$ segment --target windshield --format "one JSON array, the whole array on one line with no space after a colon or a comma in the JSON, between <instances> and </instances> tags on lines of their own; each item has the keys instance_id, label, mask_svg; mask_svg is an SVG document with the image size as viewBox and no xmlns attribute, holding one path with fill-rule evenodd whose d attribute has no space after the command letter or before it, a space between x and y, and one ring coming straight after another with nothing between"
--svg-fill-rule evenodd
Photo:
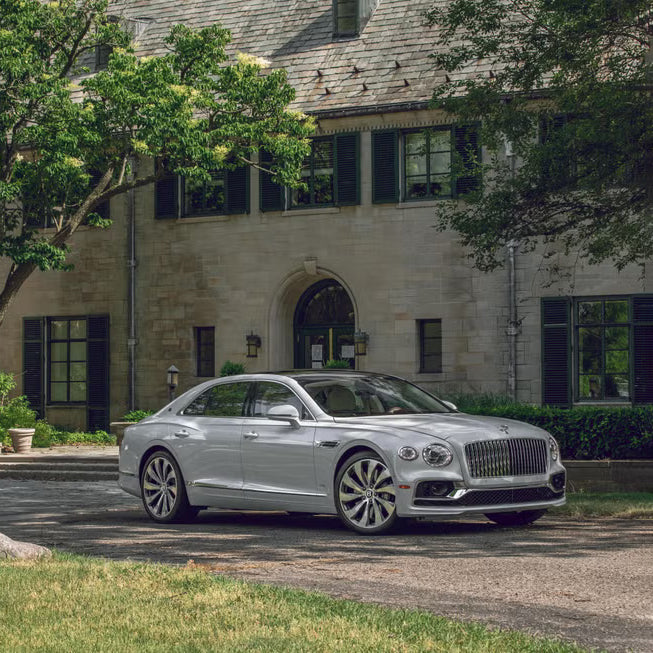
<instances>
[{"instance_id":1,"label":"windshield","mask_svg":"<svg viewBox=\"0 0 653 653\"><path fill-rule=\"evenodd\" d=\"M418 387L399 378L379 376L363 376L349 377L342 375L331 378L317 377L297 378L297 380L326 413L332 416L363 416L405 414L446 413L452 412L447 406Z\"/></svg>"}]
</instances>

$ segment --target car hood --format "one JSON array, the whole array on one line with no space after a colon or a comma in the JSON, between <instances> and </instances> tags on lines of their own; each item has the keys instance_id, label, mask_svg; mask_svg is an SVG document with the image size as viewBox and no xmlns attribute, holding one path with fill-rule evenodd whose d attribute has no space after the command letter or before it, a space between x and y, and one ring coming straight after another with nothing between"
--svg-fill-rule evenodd
<instances>
[{"instance_id":1,"label":"car hood","mask_svg":"<svg viewBox=\"0 0 653 653\"><path fill-rule=\"evenodd\" d=\"M499 417L479 416L460 413L445 413L441 414L396 415L353 418L336 418L337 423L361 426L368 425L384 430L401 431L409 431L431 436L447 441L451 440L463 444L481 439L501 439L523 437L543 437L547 433L538 427L522 422Z\"/></svg>"}]
</instances>

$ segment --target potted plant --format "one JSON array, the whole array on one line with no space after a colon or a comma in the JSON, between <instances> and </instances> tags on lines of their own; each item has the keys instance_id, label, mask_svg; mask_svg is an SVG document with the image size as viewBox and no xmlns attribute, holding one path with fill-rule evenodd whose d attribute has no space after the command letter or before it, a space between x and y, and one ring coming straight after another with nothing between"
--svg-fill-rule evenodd
<instances>
[{"instance_id":1,"label":"potted plant","mask_svg":"<svg viewBox=\"0 0 653 653\"><path fill-rule=\"evenodd\" d=\"M27 398L23 396L8 399L9 392L16 386L13 375L0 371L0 437L4 438L7 434L11 437L14 453L27 453L31 447L36 425L36 412L30 408Z\"/></svg>"}]
</instances>

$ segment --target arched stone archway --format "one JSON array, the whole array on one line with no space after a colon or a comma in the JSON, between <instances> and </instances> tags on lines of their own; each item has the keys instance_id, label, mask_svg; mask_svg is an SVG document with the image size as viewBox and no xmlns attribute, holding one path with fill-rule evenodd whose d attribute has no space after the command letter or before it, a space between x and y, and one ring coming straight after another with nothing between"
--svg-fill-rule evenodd
<instances>
[{"instance_id":1,"label":"arched stone archway","mask_svg":"<svg viewBox=\"0 0 653 653\"><path fill-rule=\"evenodd\" d=\"M331 349L323 348L323 355L332 354L338 358L342 352L342 346L348 347L347 333L351 332L351 346L353 346L353 337L358 313L354 296L344 280L331 271L317 266L311 269L305 265L303 269L292 272L281 283L270 304L268 323L268 339L270 343L268 361L270 369L287 369L295 367L299 363L298 344L298 335L301 340L302 334L296 332L296 322L298 306L303 305L313 296L312 288L319 291L327 291L325 296L329 295L328 287L341 288L349 301L350 307L348 312L352 314L344 325L347 329L343 332L331 332ZM335 322L329 326L336 329L339 322ZM307 363L310 368L312 364L312 358ZM303 326L320 326L315 324ZM345 349L345 354L350 352Z\"/></svg>"}]
</instances>

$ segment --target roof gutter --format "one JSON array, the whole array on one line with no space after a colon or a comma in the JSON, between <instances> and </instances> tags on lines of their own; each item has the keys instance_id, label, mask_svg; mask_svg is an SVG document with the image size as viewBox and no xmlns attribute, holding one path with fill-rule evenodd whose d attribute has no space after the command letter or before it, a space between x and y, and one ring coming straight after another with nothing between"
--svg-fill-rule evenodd
<instances>
[{"instance_id":1,"label":"roof gutter","mask_svg":"<svg viewBox=\"0 0 653 653\"><path fill-rule=\"evenodd\" d=\"M340 118L385 113L394 113L430 109L430 101L417 101L392 104L381 104L366 106L358 106L339 109L328 109L309 111L305 111L309 115L314 116L319 119L332 118Z\"/></svg>"}]
</instances>

